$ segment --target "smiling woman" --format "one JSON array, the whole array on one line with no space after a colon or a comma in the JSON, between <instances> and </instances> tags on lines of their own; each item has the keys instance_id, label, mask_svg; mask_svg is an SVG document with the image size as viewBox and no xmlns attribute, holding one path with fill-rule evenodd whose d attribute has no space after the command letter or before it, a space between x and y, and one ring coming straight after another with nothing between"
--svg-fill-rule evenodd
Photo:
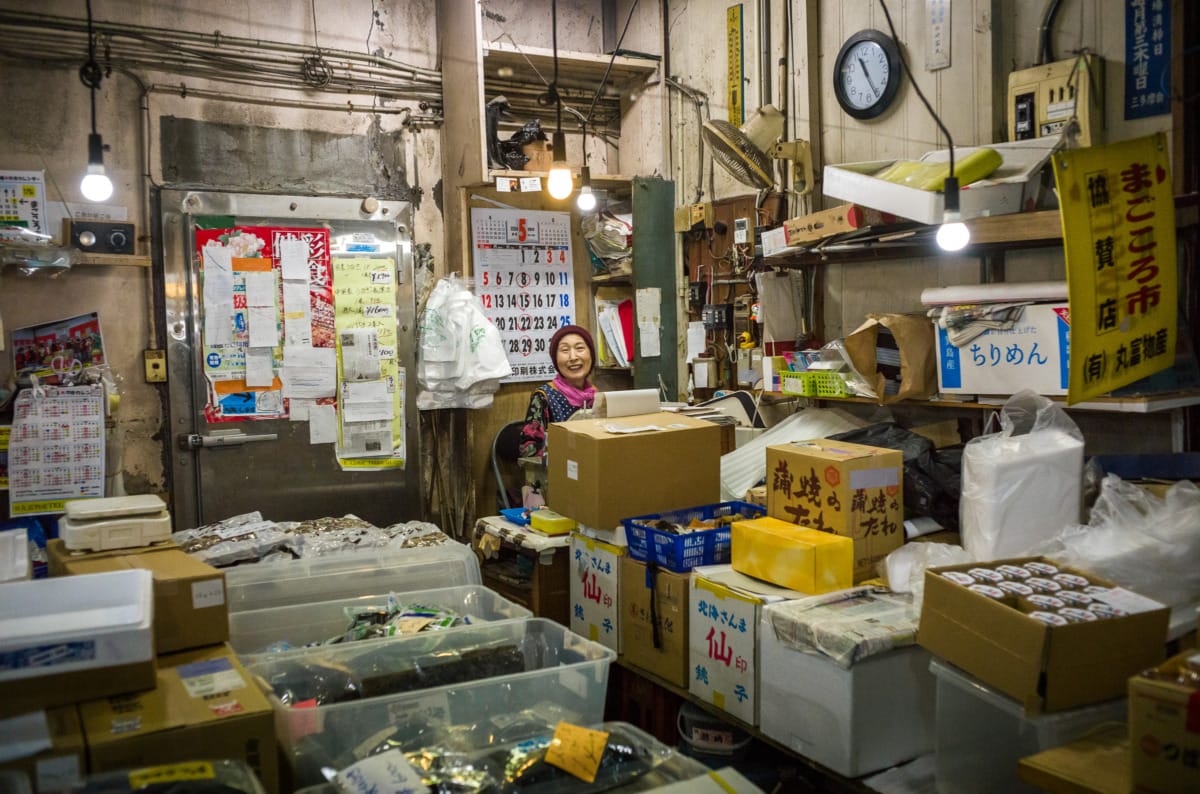
<instances>
[{"instance_id":1,"label":"smiling woman","mask_svg":"<svg viewBox=\"0 0 1200 794\"><path fill-rule=\"evenodd\" d=\"M522 430L520 453L522 457L543 456L545 451L546 428L549 424L566 420L583 408L591 408L596 392L588 378L594 366L595 352L593 339L587 330L577 325L568 325L559 329L551 339L550 352L558 374L553 381L537 388L531 396L525 424Z\"/></svg>"}]
</instances>

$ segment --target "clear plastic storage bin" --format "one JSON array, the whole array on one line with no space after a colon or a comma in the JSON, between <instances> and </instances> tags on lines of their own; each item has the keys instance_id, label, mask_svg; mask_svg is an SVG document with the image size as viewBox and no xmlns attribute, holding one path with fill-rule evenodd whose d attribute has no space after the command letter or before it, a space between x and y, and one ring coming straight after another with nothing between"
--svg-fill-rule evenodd
<instances>
[{"instance_id":1,"label":"clear plastic storage bin","mask_svg":"<svg viewBox=\"0 0 1200 794\"><path fill-rule=\"evenodd\" d=\"M226 590L229 612L313 603L397 591L406 591L482 583L477 556L469 547L454 540L436 546L384 550L373 548L339 552L320 557L236 566L226 570Z\"/></svg>"},{"instance_id":2,"label":"clear plastic storage bin","mask_svg":"<svg viewBox=\"0 0 1200 794\"><path fill-rule=\"evenodd\" d=\"M544 618L486 624L448 632L422 634L367 643L309 649L287 658L266 657L247 668L267 689L275 709L277 738L286 757L290 760L296 787L322 782L321 768L341 769L378 749L390 746L412 751L452 736L459 745L477 743L485 736L499 734L534 712L551 716L535 724L563 720L584 724L602 721L609 667L617 654Z\"/></svg>"},{"instance_id":3,"label":"clear plastic storage bin","mask_svg":"<svg viewBox=\"0 0 1200 794\"><path fill-rule=\"evenodd\" d=\"M525 779L513 781L513 789L532 794L583 794L600 790L608 792L636 792L653 791L674 783L709 777L709 767L679 753L633 725L623 722L608 722L587 727L609 733L609 747L620 748L625 769L615 772L611 762L602 762L594 785L574 778L567 773L547 768L543 761L530 759L524 765L511 767L511 771L522 774ZM544 729L525 739L487 748L481 747L471 751L462 751L462 756L454 760L475 770L500 771L495 763L513 751L536 754L553 732L555 725L547 725ZM333 783L304 788L297 794L336 794L339 790ZM485 791L499 791L504 784L493 775L493 782ZM446 748L429 748L434 753L444 753Z\"/></svg>"},{"instance_id":4,"label":"clear plastic storage bin","mask_svg":"<svg viewBox=\"0 0 1200 794\"><path fill-rule=\"evenodd\" d=\"M934 658L929 667L936 679L936 712L935 761L937 789L942 794L961 792L1035 792L1039 790L1021 783L1018 777L1018 762L1020 758L1075 741L1095 727L1105 722L1123 722L1126 718L1127 700L1120 699L1066 711L1026 716L1020 703L994 690L946 662Z\"/></svg>"},{"instance_id":5,"label":"clear plastic storage bin","mask_svg":"<svg viewBox=\"0 0 1200 794\"><path fill-rule=\"evenodd\" d=\"M387 606L388 595L384 594L316 603L243 611L229 615L230 645L246 665L279 653L298 654L306 645L323 642L344 632L348 622L348 613L374 606ZM529 610L504 598L494 591L479 585L464 586L394 593L400 603L448 609L468 618L474 624L533 617ZM290 646L290 650L270 652L266 649L279 644Z\"/></svg>"}]
</instances>

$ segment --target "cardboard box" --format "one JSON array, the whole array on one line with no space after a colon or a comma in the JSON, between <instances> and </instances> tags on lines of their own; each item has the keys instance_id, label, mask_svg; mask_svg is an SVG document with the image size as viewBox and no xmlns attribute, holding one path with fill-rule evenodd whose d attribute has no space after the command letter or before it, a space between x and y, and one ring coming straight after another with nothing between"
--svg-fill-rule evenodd
<instances>
[{"instance_id":1,"label":"cardboard box","mask_svg":"<svg viewBox=\"0 0 1200 794\"><path fill-rule=\"evenodd\" d=\"M804 595L756 581L733 570L731 565L700 566L693 570L690 586L689 659L689 692L751 725L758 725L760 704L759 624L762 606Z\"/></svg>"},{"instance_id":2,"label":"cardboard box","mask_svg":"<svg viewBox=\"0 0 1200 794\"><path fill-rule=\"evenodd\" d=\"M895 215L855 204L845 204L839 206L784 221L783 227L785 231L787 244L792 245L819 240L823 238L869 226L892 224L899 220Z\"/></svg>"},{"instance_id":3,"label":"cardboard box","mask_svg":"<svg viewBox=\"0 0 1200 794\"><path fill-rule=\"evenodd\" d=\"M574 533L571 540L570 594L572 606L570 629L621 654L620 609L619 604L620 560L627 552L627 548Z\"/></svg>"},{"instance_id":4,"label":"cardboard box","mask_svg":"<svg viewBox=\"0 0 1200 794\"><path fill-rule=\"evenodd\" d=\"M960 192L960 211L964 219L987 215L1012 214L1030 208L1037 196L1041 171L1058 143L1055 138L1044 138L1024 141L988 145L1002 155L1003 163L989 178L963 187ZM941 224L944 213L943 193L914 188L876 178L874 174L892 165L894 159L824 166L824 196L852 202L927 224ZM925 153L920 162L947 162L949 154L947 149ZM954 152L958 161L979 147L957 147Z\"/></svg>"},{"instance_id":5,"label":"cardboard box","mask_svg":"<svg viewBox=\"0 0 1200 794\"><path fill-rule=\"evenodd\" d=\"M197 647L220 644L228 639L228 614L225 595L225 576L223 572L186 554L173 544L169 548L153 547L81 554L72 554L61 540L55 539L46 544L51 576L86 574L129 569L142 569L150 571L153 577L154 599L154 633L156 653L161 654Z\"/></svg>"},{"instance_id":6,"label":"cardboard box","mask_svg":"<svg viewBox=\"0 0 1200 794\"><path fill-rule=\"evenodd\" d=\"M875 576L875 564L904 542L903 520L902 455L900 451L824 439L767 447L767 509L770 517L850 538L854 541L854 579L856 583Z\"/></svg>"},{"instance_id":7,"label":"cardboard box","mask_svg":"<svg viewBox=\"0 0 1200 794\"><path fill-rule=\"evenodd\" d=\"M73 791L81 787L87 771L85 743L77 707L73 705L31 713L6 720L0 734L11 736L15 733L27 738L35 733L49 740L50 746L27 756L0 764L0 772L12 771L26 774L37 792ZM20 720L19 728L15 723Z\"/></svg>"},{"instance_id":8,"label":"cardboard box","mask_svg":"<svg viewBox=\"0 0 1200 794\"><path fill-rule=\"evenodd\" d=\"M854 542L849 538L799 526L772 518L735 521L732 526L731 551L733 568L740 573L806 594L815 595L849 588L853 583Z\"/></svg>"},{"instance_id":9,"label":"cardboard box","mask_svg":"<svg viewBox=\"0 0 1200 794\"><path fill-rule=\"evenodd\" d=\"M606 530L619 526L623 518L712 503L720 501L720 468L721 430L716 424L678 414L664 412L615 418L594 419L551 424L548 434L548 499L550 508L590 528ZM640 432L627 432L635 428L653 428Z\"/></svg>"},{"instance_id":10,"label":"cardboard box","mask_svg":"<svg viewBox=\"0 0 1200 794\"><path fill-rule=\"evenodd\" d=\"M526 171L548 172L551 168L553 163L553 150L551 141L544 140L531 142L522 146L522 153L529 159L522 168Z\"/></svg>"},{"instance_id":11,"label":"cardboard box","mask_svg":"<svg viewBox=\"0 0 1200 794\"><path fill-rule=\"evenodd\" d=\"M1068 389L1070 316L1067 303L1027 305L1018 321L1008 330L989 330L960 349L950 342L945 329L936 327L938 391L945 393L988 394L1009 395L1026 388L1044 395L1065 395Z\"/></svg>"},{"instance_id":12,"label":"cardboard box","mask_svg":"<svg viewBox=\"0 0 1200 794\"><path fill-rule=\"evenodd\" d=\"M1133 783L1136 791L1169 794L1200 791L1200 704L1200 688L1181 684L1174 680L1178 670L1189 668L1189 659L1194 660L1190 666L1192 670L1200 669L1200 651L1192 649L1170 659L1155 669L1163 675L1163 680L1155 680L1138 674L1128 681L1129 705L1129 733Z\"/></svg>"},{"instance_id":13,"label":"cardboard box","mask_svg":"<svg viewBox=\"0 0 1200 794\"><path fill-rule=\"evenodd\" d=\"M88 750L91 773L202 759L229 759L246 761L269 792L279 791L274 721L270 704L227 644L160 657L156 690L88 702L79 707Z\"/></svg>"},{"instance_id":14,"label":"cardboard box","mask_svg":"<svg viewBox=\"0 0 1200 794\"><path fill-rule=\"evenodd\" d=\"M1021 703L1028 714L1057 711L1124 696L1128 677L1163 660L1170 611L1167 607L1119 587L1093 574L1059 565L1063 571L1078 573L1097 585L1114 588L1113 595L1099 597L1131 613L1123 617L1051 627L1034 619L1012 607L972 591L941 575L949 571L962 571L978 566L978 562L927 570L918 641L923 647ZM989 568L1006 563L1018 564L1043 558L1027 557L988 562Z\"/></svg>"},{"instance_id":15,"label":"cardboard box","mask_svg":"<svg viewBox=\"0 0 1200 794\"><path fill-rule=\"evenodd\" d=\"M656 569L649 572L645 564L625 556L621 558L620 597L622 646L625 660L679 687L687 687L689 676L689 592L690 574ZM651 615L658 626L658 642L656 646Z\"/></svg>"}]
</instances>

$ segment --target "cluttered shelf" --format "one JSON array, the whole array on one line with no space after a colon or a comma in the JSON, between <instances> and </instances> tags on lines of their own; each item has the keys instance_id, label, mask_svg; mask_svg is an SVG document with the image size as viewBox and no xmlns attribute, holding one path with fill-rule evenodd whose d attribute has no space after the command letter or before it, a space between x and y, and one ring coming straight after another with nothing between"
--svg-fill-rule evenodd
<instances>
[{"instance_id":1,"label":"cluttered shelf","mask_svg":"<svg viewBox=\"0 0 1200 794\"><path fill-rule=\"evenodd\" d=\"M870 226L826 237L807 246L786 248L766 258L768 264L781 267L793 267L824 263L861 263L918 256L944 255L935 242L936 226L915 223L886 226ZM971 242L961 255L980 255L995 251L1062 245L1061 217L1058 210L1037 211L975 218L967 221ZM1175 197L1176 225L1179 229L1195 227L1200 217L1200 199L1194 194Z\"/></svg>"},{"instance_id":2,"label":"cluttered shelf","mask_svg":"<svg viewBox=\"0 0 1200 794\"><path fill-rule=\"evenodd\" d=\"M1178 391L1150 396L1100 397L1070 405L1061 400L1054 400L1068 410L1078 410L1123 413L1150 413L1200 405L1200 391ZM940 408L999 410L1009 397L984 397L973 401L945 400L904 400L899 404L928 406ZM851 396L843 397L802 397L775 392L767 392L776 399L813 399L831 403L842 402L869 404L877 404L877 399Z\"/></svg>"},{"instance_id":3,"label":"cluttered shelf","mask_svg":"<svg viewBox=\"0 0 1200 794\"><path fill-rule=\"evenodd\" d=\"M641 667L626 660L624 656L619 656L615 663L623 669L692 704L734 726L748 735L768 746L800 761L822 777L823 790L859 794L874 791L857 780L842 776L795 751L784 744L766 735L755 727L713 704L692 694L686 688L680 687Z\"/></svg>"},{"instance_id":4,"label":"cluttered shelf","mask_svg":"<svg viewBox=\"0 0 1200 794\"><path fill-rule=\"evenodd\" d=\"M568 85L579 84L595 85L608 69L608 82L617 87L647 79L658 71L658 58L581 52L549 49L501 42L489 42L483 49L484 71L488 77L506 75L505 79L532 85L541 85L557 70L560 84Z\"/></svg>"},{"instance_id":5,"label":"cluttered shelf","mask_svg":"<svg viewBox=\"0 0 1200 794\"><path fill-rule=\"evenodd\" d=\"M632 286L632 275L618 274L616 275L593 275L591 280L594 285L601 286Z\"/></svg>"}]
</instances>

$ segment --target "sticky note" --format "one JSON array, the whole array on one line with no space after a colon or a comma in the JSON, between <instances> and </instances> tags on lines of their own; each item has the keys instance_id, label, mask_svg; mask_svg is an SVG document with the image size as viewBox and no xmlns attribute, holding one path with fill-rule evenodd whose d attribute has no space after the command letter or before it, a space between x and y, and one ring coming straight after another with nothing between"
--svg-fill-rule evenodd
<instances>
[{"instance_id":1,"label":"sticky note","mask_svg":"<svg viewBox=\"0 0 1200 794\"><path fill-rule=\"evenodd\" d=\"M590 729L560 721L545 756L546 762L588 783L593 783L607 745L609 733Z\"/></svg>"}]
</instances>

